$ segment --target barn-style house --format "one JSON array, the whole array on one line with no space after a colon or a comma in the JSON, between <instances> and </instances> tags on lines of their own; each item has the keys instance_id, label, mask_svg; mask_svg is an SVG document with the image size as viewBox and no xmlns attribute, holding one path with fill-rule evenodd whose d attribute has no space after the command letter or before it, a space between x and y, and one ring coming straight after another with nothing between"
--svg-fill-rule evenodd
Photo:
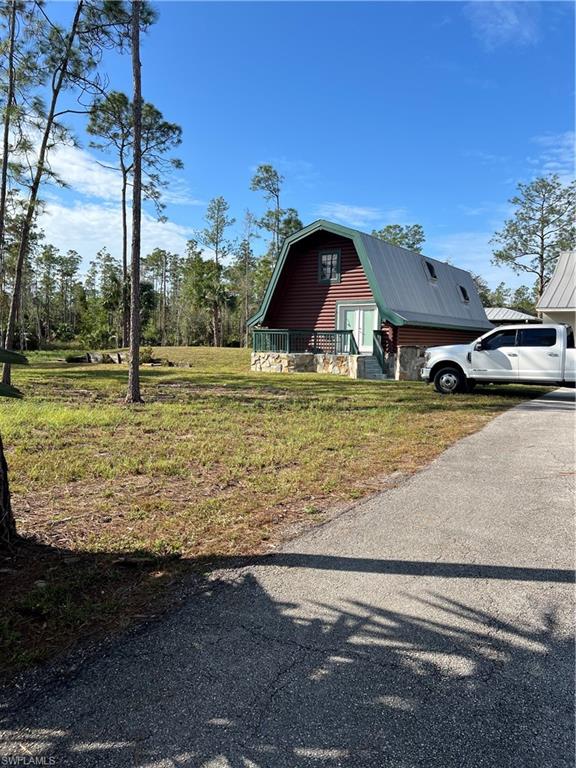
<instances>
[{"instance_id":1,"label":"barn-style house","mask_svg":"<svg viewBox=\"0 0 576 768\"><path fill-rule=\"evenodd\" d=\"M350 228L319 219L286 239L259 309L249 322L253 330L252 369L260 371L321 371L361 378L416 378L424 349L429 346L472 341L493 327L487 318L471 275L463 270Z\"/></svg>"}]
</instances>

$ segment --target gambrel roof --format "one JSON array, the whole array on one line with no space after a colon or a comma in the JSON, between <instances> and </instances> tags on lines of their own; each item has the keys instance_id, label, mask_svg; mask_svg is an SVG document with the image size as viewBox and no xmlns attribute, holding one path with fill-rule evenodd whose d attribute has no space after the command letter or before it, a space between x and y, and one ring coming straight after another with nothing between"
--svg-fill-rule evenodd
<instances>
[{"instance_id":1,"label":"gambrel roof","mask_svg":"<svg viewBox=\"0 0 576 768\"><path fill-rule=\"evenodd\" d=\"M539 311L554 310L572 310L576 309L576 252L565 251L561 254L558 260L555 270L538 303L537 308Z\"/></svg>"},{"instance_id":2,"label":"gambrel roof","mask_svg":"<svg viewBox=\"0 0 576 768\"><path fill-rule=\"evenodd\" d=\"M344 226L323 220L319 220L286 238L259 310L249 321L249 325L257 325L264 320L273 295L291 247L296 243L319 231L326 231L352 240L370 286L382 319L397 325L407 324L425 326L480 330L488 330L493 327L487 318L475 285L469 272L404 248L393 245L378 238Z\"/></svg>"}]
</instances>

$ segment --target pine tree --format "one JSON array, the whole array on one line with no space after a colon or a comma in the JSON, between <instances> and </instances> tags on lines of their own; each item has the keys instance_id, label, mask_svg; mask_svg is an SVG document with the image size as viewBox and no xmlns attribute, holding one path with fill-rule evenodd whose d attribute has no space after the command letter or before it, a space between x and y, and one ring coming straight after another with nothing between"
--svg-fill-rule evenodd
<instances>
[{"instance_id":1,"label":"pine tree","mask_svg":"<svg viewBox=\"0 0 576 768\"><path fill-rule=\"evenodd\" d=\"M575 249L576 243L576 181L564 186L557 174L538 178L528 184L520 183L518 187L519 194L509 201L516 209L513 217L505 222L503 229L496 233L491 242L498 247L494 252L492 264L509 267L517 274L527 274L535 277L537 298L540 298L562 251Z\"/></svg>"}]
</instances>

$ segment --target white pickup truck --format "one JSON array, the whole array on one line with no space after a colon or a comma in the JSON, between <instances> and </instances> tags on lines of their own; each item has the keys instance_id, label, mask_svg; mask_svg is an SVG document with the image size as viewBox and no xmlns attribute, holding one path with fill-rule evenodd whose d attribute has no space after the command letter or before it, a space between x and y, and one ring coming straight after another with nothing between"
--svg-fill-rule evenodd
<instances>
[{"instance_id":1,"label":"white pickup truck","mask_svg":"<svg viewBox=\"0 0 576 768\"><path fill-rule=\"evenodd\" d=\"M426 350L425 365L419 374L428 383L433 382L437 391L443 394L471 391L477 383L512 383L561 385L574 386L576 378L576 351L574 347L574 332L566 325L536 324L501 326L485 334L470 344L433 347Z\"/></svg>"}]
</instances>

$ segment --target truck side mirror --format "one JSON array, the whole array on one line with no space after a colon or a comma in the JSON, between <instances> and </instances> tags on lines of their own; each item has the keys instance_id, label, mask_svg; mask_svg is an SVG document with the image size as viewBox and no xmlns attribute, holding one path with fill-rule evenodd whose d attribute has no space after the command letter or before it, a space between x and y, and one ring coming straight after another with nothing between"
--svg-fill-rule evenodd
<instances>
[{"instance_id":1,"label":"truck side mirror","mask_svg":"<svg viewBox=\"0 0 576 768\"><path fill-rule=\"evenodd\" d=\"M482 351L484 348L483 342L481 341L480 341L475 344L474 349L476 351Z\"/></svg>"}]
</instances>

